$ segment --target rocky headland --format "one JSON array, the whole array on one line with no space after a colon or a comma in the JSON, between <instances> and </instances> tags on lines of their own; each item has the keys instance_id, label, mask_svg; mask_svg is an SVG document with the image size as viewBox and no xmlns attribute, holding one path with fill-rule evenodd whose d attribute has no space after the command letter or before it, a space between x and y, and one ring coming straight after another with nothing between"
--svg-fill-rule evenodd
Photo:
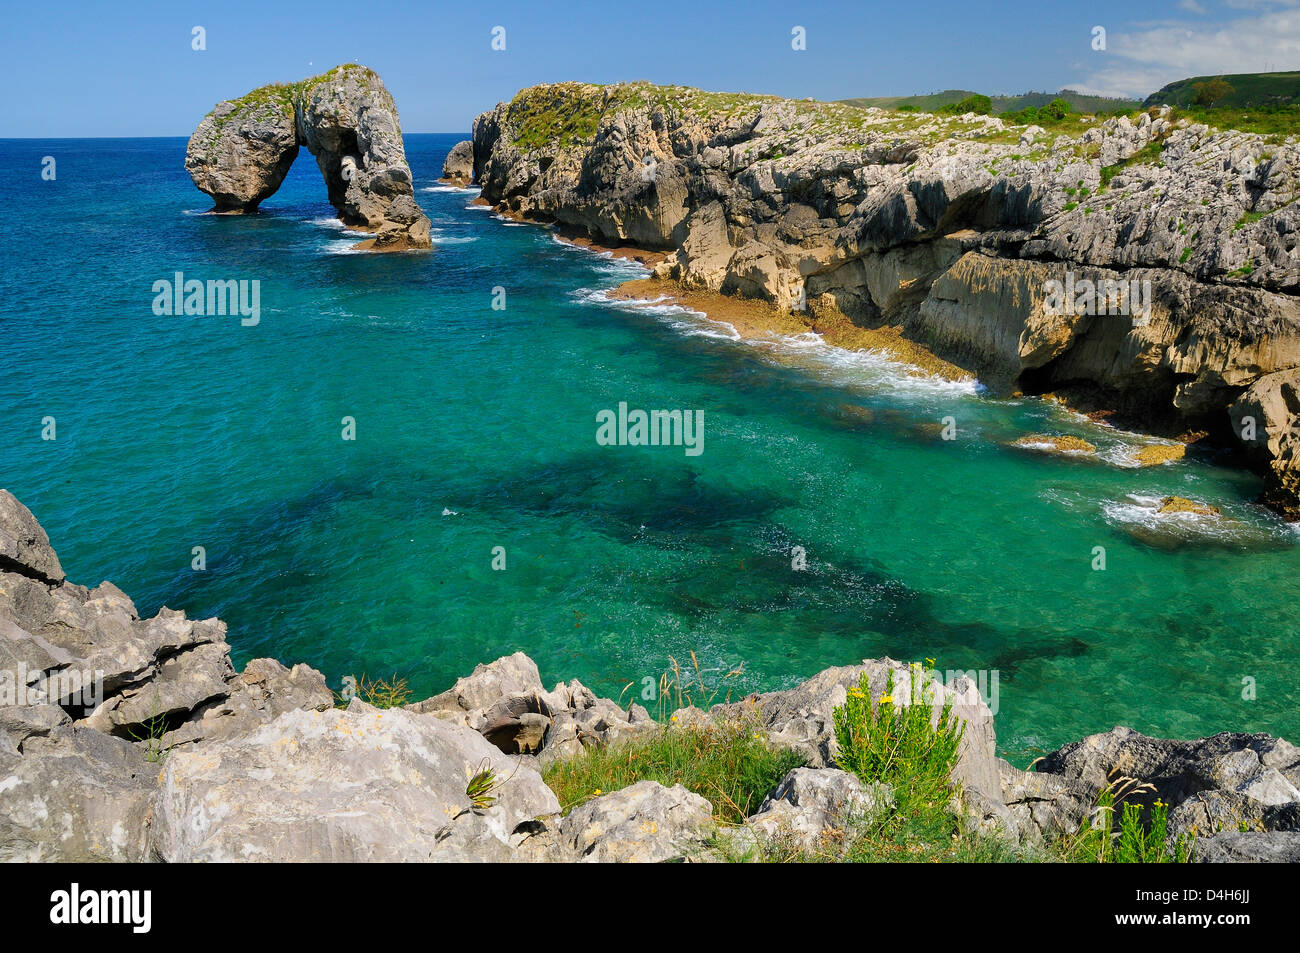
<instances>
[{"instance_id":1,"label":"rocky headland","mask_svg":"<svg viewBox=\"0 0 1300 953\"><path fill-rule=\"evenodd\" d=\"M1052 132L975 114L950 117L635 83L609 86L563 83L529 88L474 120L473 139L454 148L443 173L452 181L471 179L497 209L606 245L626 245L668 253L653 272L673 293L708 292L763 300L837 342L847 328L887 335L848 343L885 346L901 338L978 377L996 393L1054 394L1083 409L1114 411L1114 419L1160 435L1200 437L1226 448L1265 477L1263 501L1289 518L1300 518L1300 298L1300 205L1300 149L1294 141L1192 124L1162 108L1104 121L1074 119Z\"/></svg>"},{"instance_id":2,"label":"rocky headland","mask_svg":"<svg viewBox=\"0 0 1300 953\"><path fill-rule=\"evenodd\" d=\"M826 670L795 687L703 709L682 708L658 722L640 705L601 699L576 680L545 688L534 662L521 652L478 667L447 690L423 701L382 709L355 697L343 702L314 669L258 658L236 672L220 620L191 620L173 609L142 619L128 596L107 581L92 589L68 581L47 536L31 513L8 492L0 491L0 861L703 861L752 857L774 839L811 850L834 841L853 819L892 811L892 791L837 768L833 714L866 675L873 695L915 671L885 658ZM1122 727L1069 744L1024 771L997 757L993 717L968 678L934 685L933 718L948 701L964 727L951 780L967 828L1027 851L1090 825L1101 790L1123 777L1132 802L1169 804L1169 836L1196 834L1196 860L1300 861L1300 749L1265 734L1224 733L1193 741L1155 740ZM542 777L546 768L655 734L731 724L797 763L742 820L722 823L714 802L682 786L642 780L563 805Z\"/></svg>"},{"instance_id":3,"label":"rocky headland","mask_svg":"<svg viewBox=\"0 0 1300 953\"><path fill-rule=\"evenodd\" d=\"M346 225L375 233L367 246L383 251L431 248L430 223L415 200L395 103L377 74L362 65L345 64L311 79L261 87L239 98L219 103L199 124L187 145L186 168L197 187L214 199L216 213L251 213L280 187L301 146L305 146L320 167L330 201Z\"/></svg>"}]
</instances>

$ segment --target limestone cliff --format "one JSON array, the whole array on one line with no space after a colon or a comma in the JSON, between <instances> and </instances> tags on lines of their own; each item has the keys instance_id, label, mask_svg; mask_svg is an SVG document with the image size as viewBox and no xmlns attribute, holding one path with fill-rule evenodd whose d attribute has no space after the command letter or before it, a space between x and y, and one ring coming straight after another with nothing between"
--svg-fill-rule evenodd
<instances>
[{"instance_id":1,"label":"limestone cliff","mask_svg":"<svg viewBox=\"0 0 1300 953\"><path fill-rule=\"evenodd\" d=\"M476 118L471 146L474 177L487 200L521 216L558 223L604 242L671 250L657 273L693 287L768 299L783 307L841 311L863 326L900 326L907 336L980 376L994 391L1056 392L1161 432L1202 431L1242 450L1266 478L1265 501L1300 519L1300 437L1295 428L1300 367L1300 206L1300 150L1295 143L1175 121L1162 109L1108 120L1080 119L1058 135L984 116L944 117L636 83L606 87L569 83L534 87ZM1109 281L1115 292L1098 313L1083 291ZM1050 296L1051 281L1068 289L1064 305Z\"/></svg>"},{"instance_id":2,"label":"limestone cliff","mask_svg":"<svg viewBox=\"0 0 1300 953\"><path fill-rule=\"evenodd\" d=\"M416 203L395 104L377 74L367 68L350 63L313 78L290 84L275 84L259 88L241 98L220 103L201 122L189 140L185 165L196 186L214 199L216 212L250 213L279 188L302 145L314 156L325 180L329 200L346 224L375 232L375 249L430 248L430 222Z\"/></svg>"}]
</instances>

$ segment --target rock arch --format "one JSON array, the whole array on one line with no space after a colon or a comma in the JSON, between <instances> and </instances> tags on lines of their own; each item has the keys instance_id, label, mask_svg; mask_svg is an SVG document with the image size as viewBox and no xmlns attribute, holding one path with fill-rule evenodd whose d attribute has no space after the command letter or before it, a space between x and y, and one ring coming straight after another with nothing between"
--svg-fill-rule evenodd
<instances>
[{"instance_id":1,"label":"rock arch","mask_svg":"<svg viewBox=\"0 0 1300 953\"><path fill-rule=\"evenodd\" d=\"M197 187L213 198L215 212L250 213L277 191L303 145L314 156L326 184L329 199L346 225L375 232L372 247L381 251L431 247L429 221L415 201L395 104L376 72L356 64L348 64L299 83L265 85L240 98L219 103L200 123L187 145L186 168Z\"/></svg>"}]
</instances>

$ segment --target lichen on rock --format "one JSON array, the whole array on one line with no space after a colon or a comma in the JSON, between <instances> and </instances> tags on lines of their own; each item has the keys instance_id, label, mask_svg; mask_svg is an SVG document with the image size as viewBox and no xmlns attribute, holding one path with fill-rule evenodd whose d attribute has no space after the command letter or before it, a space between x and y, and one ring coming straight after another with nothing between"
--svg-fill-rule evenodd
<instances>
[{"instance_id":1,"label":"lichen on rock","mask_svg":"<svg viewBox=\"0 0 1300 953\"><path fill-rule=\"evenodd\" d=\"M238 99L221 102L198 125L187 146L186 168L197 187L215 200L214 212L250 213L277 191L302 145L315 157L326 184L329 199L346 225L374 232L371 247L379 251L431 247L430 222L416 202L395 104L376 72L356 64L345 64L318 76L293 83L263 86Z\"/></svg>"}]
</instances>

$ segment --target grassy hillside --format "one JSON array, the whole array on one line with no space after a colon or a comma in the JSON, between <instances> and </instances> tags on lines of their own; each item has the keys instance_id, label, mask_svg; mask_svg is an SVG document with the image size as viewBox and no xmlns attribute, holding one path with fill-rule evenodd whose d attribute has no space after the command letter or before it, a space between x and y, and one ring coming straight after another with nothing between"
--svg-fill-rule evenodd
<instances>
[{"instance_id":1,"label":"grassy hillside","mask_svg":"<svg viewBox=\"0 0 1300 953\"><path fill-rule=\"evenodd\" d=\"M1140 106L1137 100L1111 98L1081 94L1072 90L1062 90L1058 92L1030 92L1017 96L992 96L993 113L1017 112L1028 107L1040 107L1059 97L1065 99L1079 113L1131 112ZM900 97L880 97L847 99L840 102L860 107L875 107L892 109L913 108L919 111L932 112L941 107L955 103L976 94L971 91L954 89L932 94Z\"/></svg>"},{"instance_id":2,"label":"grassy hillside","mask_svg":"<svg viewBox=\"0 0 1300 953\"><path fill-rule=\"evenodd\" d=\"M1214 108L1235 109L1274 108L1300 104L1300 71L1286 72L1232 74L1220 76L1196 76L1170 83L1147 98L1144 105L1149 106L1165 104L1183 106L1193 105L1198 85L1222 78L1232 90L1214 102Z\"/></svg>"}]
</instances>

